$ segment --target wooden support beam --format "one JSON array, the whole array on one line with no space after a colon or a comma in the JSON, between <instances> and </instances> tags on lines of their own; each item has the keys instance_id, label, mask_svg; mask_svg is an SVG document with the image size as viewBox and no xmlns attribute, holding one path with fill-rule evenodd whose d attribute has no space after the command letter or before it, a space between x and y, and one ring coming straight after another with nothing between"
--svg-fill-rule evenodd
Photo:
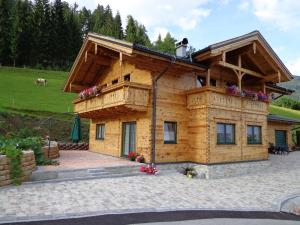
<instances>
[{"instance_id":1,"label":"wooden support beam","mask_svg":"<svg viewBox=\"0 0 300 225\"><path fill-rule=\"evenodd\" d=\"M95 42L95 47L94 52L96 56L98 51L98 46Z\"/></svg>"},{"instance_id":2,"label":"wooden support beam","mask_svg":"<svg viewBox=\"0 0 300 225\"><path fill-rule=\"evenodd\" d=\"M267 84L263 83L263 93L266 94L266 85Z\"/></svg>"},{"instance_id":3,"label":"wooden support beam","mask_svg":"<svg viewBox=\"0 0 300 225\"><path fill-rule=\"evenodd\" d=\"M261 74L257 72L247 69L231 64L226 62L220 61L219 60L218 65L228 68L243 72L246 74L261 78L265 77Z\"/></svg>"},{"instance_id":4,"label":"wooden support beam","mask_svg":"<svg viewBox=\"0 0 300 225\"><path fill-rule=\"evenodd\" d=\"M256 54L256 42L254 40L253 45L253 53Z\"/></svg>"},{"instance_id":5,"label":"wooden support beam","mask_svg":"<svg viewBox=\"0 0 300 225\"><path fill-rule=\"evenodd\" d=\"M281 81L281 74L279 70L278 71L278 83L282 82Z\"/></svg>"},{"instance_id":6,"label":"wooden support beam","mask_svg":"<svg viewBox=\"0 0 300 225\"><path fill-rule=\"evenodd\" d=\"M89 52L85 51L85 62L87 62L87 57L88 53Z\"/></svg>"},{"instance_id":7,"label":"wooden support beam","mask_svg":"<svg viewBox=\"0 0 300 225\"><path fill-rule=\"evenodd\" d=\"M206 86L210 86L210 74L211 76L210 72L211 72L209 68L207 71L206 78Z\"/></svg>"},{"instance_id":8,"label":"wooden support beam","mask_svg":"<svg viewBox=\"0 0 300 225\"><path fill-rule=\"evenodd\" d=\"M119 54L119 58L120 66L122 66L123 60L123 53L121 51Z\"/></svg>"},{"instance_id":9,"label":"wooden support beam","mask_svg":"<svg viewBox=\"0 0 300 225\"><path fill-rule=\"evenodd\" d=\"M222 61L225 62L226 62L226 54L223 50L222 55Z\"/></svg>"}]
</instances>

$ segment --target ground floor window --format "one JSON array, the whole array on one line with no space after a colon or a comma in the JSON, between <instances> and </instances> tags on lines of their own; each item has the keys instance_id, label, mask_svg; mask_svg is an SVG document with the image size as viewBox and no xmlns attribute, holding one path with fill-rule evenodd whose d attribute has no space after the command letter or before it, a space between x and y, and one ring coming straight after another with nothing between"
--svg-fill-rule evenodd
<instances>
[{"instance_id":1,"label":"ground floor window","mask_svg":"<svg viewBox=\"0 0 300 225\"><path fill-rule=\"evenodd\" d=\"M257 126L249 125L247 127L247 143L250 144L262 144L262 137L261 126Z\"/></svg>"},{"instance_id":2,"label":"ground floor window","mask_svg":"<svg viewBox=\"0 0 300 225\"><path fill-rule=\"evenodd\" d=\"M219 123L217 123L217 144L235 144L235 124Z\"/></svg>"},{"instance_id":3,"label":"ground floor window","mask_svg":"<svg viewBox=\"0 0 300 225\"><path fill-rule=\"evenodd\" d=\"M164 121L164 143L167 144L176 144L177 142L177 123L175 122L170 122L166 121L165 123Z\"/></svg>"},{"instance_id":4,"label":"ground floor window","mask_svg":"<svg viewBox=\"0 0 300 225\"><path fill-rule=\"evenodd\" d=\"M96 139L99 140L104 140L105 128L105 124L96 124Z\"/></svg>"}]
</instances>

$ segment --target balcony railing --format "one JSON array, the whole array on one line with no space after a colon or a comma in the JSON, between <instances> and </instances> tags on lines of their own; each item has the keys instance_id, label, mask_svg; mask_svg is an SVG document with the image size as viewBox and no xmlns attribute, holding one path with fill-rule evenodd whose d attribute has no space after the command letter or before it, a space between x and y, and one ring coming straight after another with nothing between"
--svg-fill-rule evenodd
<instances>
[{"instance_id":1,"label":"balcony railing","mask_svg":"<svg viewBox=\"0 0 300 225\"><path fill-rule=\"evenodd\" d=\"M147 111L149 103L149 94L150 86L131 82L124 81L118 84L113 85L102 89L98 96L91 97L86 99L78 99L74 101L74 112L81 114L82 117L93 118L91 117L100 116L109 113L116 113L115 114L124 112L133 111Z\"/></svg>"},{"instance_id":2,"label":"balcony railing","mask_svg":"<svg viewBox=\"0 0 300 225\"><path fill-rule=\"evenodd\" d=\"M203 88L198 88L191 90L187 92L187 105L188 109L204 108L205 107L217 108L236 111L253 112L262 113L266 114L268 111L268 103L266 102L251 99L251 98L232 95L228 94L224 88L208 87L201 87Z\"/></svg>"}]
</instances>

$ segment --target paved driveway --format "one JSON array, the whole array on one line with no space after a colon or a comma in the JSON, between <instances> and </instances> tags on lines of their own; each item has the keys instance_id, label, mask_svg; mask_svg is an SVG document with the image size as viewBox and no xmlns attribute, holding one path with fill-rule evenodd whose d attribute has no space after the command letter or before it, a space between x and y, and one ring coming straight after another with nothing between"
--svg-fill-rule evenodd
<instances>
[{"instance_id":1,"label":"paved driveway","mask_svg":"<svg viewBox=\"0 0 300 225\"><path fill-rule=\"evenodd\" d=\"M271 156L271 166L261 173L231 178L211 180L193 179L189 179L180 174L162 174L155 176L143 176L108 179L68 181L69 182L31 184L19 186L13 186L0 189L0 221L17 219L40 218L61 218L70 216L103 214L108 213L178 209L216 209L239 210L256 210L273 211L279 210L274 207L279 199L290 194L300 192L300 152L294 152L287 156Z\"/></svg>"}]
</instances>

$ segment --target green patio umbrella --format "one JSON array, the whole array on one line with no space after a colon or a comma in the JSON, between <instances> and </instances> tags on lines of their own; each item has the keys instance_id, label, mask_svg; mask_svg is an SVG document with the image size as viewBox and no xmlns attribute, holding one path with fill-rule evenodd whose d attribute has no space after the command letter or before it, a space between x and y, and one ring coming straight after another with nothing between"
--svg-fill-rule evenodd
<instances>
[{"instance_id":1,"label":"green patio umbrella","mask_svg":"<svg viewBox=\"0 0 300 225\"><path fill-rule=\"evenodd\" d=\"M81 126L80 120L80 116L77 114L74 121L73 128L71 134L71 139L73 143L77 143L82 139Z\"/></svg>"}]
</instances>

